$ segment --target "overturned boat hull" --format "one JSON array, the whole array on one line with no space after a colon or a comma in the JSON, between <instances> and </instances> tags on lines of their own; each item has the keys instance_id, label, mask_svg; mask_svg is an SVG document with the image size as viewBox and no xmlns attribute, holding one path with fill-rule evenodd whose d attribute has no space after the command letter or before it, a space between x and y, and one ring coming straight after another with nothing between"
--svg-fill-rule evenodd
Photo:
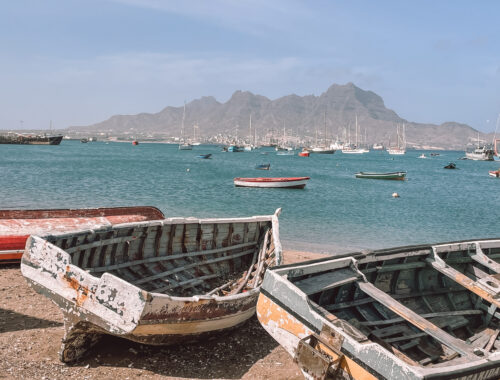
<instances>
[{"instance_id":1,"label":"overturned boat hull","mask_svg":"<svg viewBox=\"0 0 500 380\"><path fill-rule=\"evenodd\" d=\"M0 264L18 263L21 259L29 234L41 235L96 228L129 222L164 219L163 213L155 207L145 206L132 207L93 208L83 209L47 209L25 210L0 210Z\"/></svg>"},{"instance_id":2,"label":"overturned boat hull","mask_svg":"<svg viewBox=\"0 0 500 380\"><path fill-rule=\"evenodd\" d=\"M60 355L63 362L71 362L79 359L97 342L102 334L110 334L146 344L163 345L194 341L236 327L253 316L259 291L266 268L281 263L281 247L279 239L278 210L274 215L245 218L215 219L174 218L157 221L124 224L100 229L42 237L30 236L21 265L22 272L34 289L54 301L63 311L66 331Z\"/></svg>"},{"instance_id":3,"label":"overturned boat hull","mask_svg":"<svg viewBox=\"0 0 500 380\"><path fill-rule=\"evenodd\" d=\"M263 327L292 355L307 378L378 379L497 379L500 375L500 315L497 311L500 296L500 240L483 240L396 248L365 253L356 253L275 268L267 271L257 306L257 316Z\"/></svg>"}]
</instances>

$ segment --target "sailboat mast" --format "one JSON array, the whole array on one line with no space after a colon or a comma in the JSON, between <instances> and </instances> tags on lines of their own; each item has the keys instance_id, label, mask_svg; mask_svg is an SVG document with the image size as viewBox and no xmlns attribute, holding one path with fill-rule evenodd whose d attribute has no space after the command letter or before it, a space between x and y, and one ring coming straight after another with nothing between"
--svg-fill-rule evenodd
<instances>
[{"instance_id":1,"label":"sailboat mast","mask_svg":"<svg viewBox=\"0 0 500 380\"><path fill-rule=\"evenodd\" d=\"M355 119L356 137L356 147L358 147L358 126L357 115L356 113Z\"/></svg>"},{"instance_id":2,"label":"sailboat mast","mask_svg":"<svg viewBox=\"0 0 500 380\"><path fill-rule=\"evenodd\" d=\"M183 143L184 141L184 130L185 114L186 104L184 101L183 113L181 127L181 136Z\"/></svg>"},{"instance_id":3,"label":"sailboat mast","mask_svg":"<svg viewBox=\"0 0 500 380\"><path fill-rule=\"evenodd\" d=\"M326 148L327 143L326 128L326 110L324 113L324 147Z\"/></svg>"}]
</instances>

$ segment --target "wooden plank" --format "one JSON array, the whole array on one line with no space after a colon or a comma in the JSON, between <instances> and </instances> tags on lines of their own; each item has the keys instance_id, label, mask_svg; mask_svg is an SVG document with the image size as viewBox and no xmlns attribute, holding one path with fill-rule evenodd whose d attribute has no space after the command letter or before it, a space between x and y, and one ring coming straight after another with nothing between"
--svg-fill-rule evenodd
<instances>
[{"instance_id":1,"label":"wooden plank","mask_svg":"<svg viewBox=\"0 0 500 380\"><path fill-rule=\"evenodd\" d=\"M136 285L146 283L156 279L163 278L172 274L185 272L187 269L194 268L201 265L208 265L214 263L220 263L240 257L254 252L254 249L252 249L230 255L220 257L210 260L197 262L192 264L190 264L175 268L171 270L159 273L152 276L144 277L133 282Z\"/></svg>"},{"instance_id":2,"label":"wooden plank","mask_svg":"<svg viewBox=\"0 0 500 380\"><path fill-rule=\"evenodd\" d=\"M437 257L427 259L428 263L435 269L449 278L463 286L483 299L499 307L500 305L500 300L496 298L498 293L487 288L484 284L486 284L490 281L495 284L499 281L489 276L477 281L475 281L447 265L443 260Z\"/></svg>"},{"instance_id":3,"label":"wooden plank","mask_svg":"<svg viewBox=\"0 0 500 380\"><path fill-rule=\"evenodd\" d=\"M293 283L296 287L302 290L305 294L309 295L332 288L356 281L360 277L350 269L345 268L315 276L312 276L306 279L300 280Z\"/></svg>"},{"instance_id":4,"label":"wooden plank","mask_svg":"<svg viewBox=\"0 0 500 380\"><path fill-rule=\"evenodd\" d=\"M442 288L433 290L400 294L392 294L391 296L395 299L404 299L420 297L425 296L429 296L438 295L456 292L463 292L467 290L460 288ZM345 302L322 306L327 310L333 312L347 308L359 306L371 303L373 303L375 300L369 297L368 297L348 302Z\"/></svg>"},{"instance_id":5,"label":"wooden plank","mask_svg":"<svg viewBox=\"0 0 500 380\"><path fill-rule=\"evenodd\" d=\"M404 319L419 329L431 336L438 341L465 356L472 357L476 357L471 347L461 340L454 337L442 330L437 326L398 302L387 294L377 288L371 283L362 281L358 281L357 284L363 292L372 297L395 313L399 315Z\"/></svg>"},{"instance_id":6,"label":"wooden plank","mask_svg":"<svg viewBox=\"0 0 500 380\"><path fill-rule=\"evenodd\" d=\"M440 312L421 314L420 315L425 318L431 318L444 316L449 317L453 316L476 315L480 315L484 313L480 310L465 310L461 311L454 311ZM380 325L391 324L400 322L404 320L404 318L392 318L392 319L372 321L360 322L361 325L368 326L376 326Z\"/></svg>"},{"instance_id":7,"label":"wooden plank","mask_svg":"<svg viewBox=\"0 0 500 380\"><path fill-rule=\"evenodd\" d=\"M161 262L178 259L189 257L193 257L206 255L224 252L234 250L246 248L256 246L255 242L250 243L246 243L228 247L221 248L195 252L164 256L159 256L147 258L148 259L135 260L118 264L111 265L93 268L88 269L90 273L95 273L115 270L133 266L140 265L146 263Z\"/></svg>"}]
</instances>

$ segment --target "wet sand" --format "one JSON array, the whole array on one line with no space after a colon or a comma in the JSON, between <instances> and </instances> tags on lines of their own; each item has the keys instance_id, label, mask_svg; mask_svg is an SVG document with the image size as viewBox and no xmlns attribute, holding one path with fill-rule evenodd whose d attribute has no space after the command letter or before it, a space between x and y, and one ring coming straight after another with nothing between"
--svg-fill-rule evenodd
<instances>
[{"instance_id":1,"label":"wet sand","mask_svg":"<svg viewBox=\"0 0 500 380\"><path fill-rule=\"evenodd\" d=\"M33 379L65 379L73 377L79 379L192 379L303 379L301 373L288 354L262 328L255 317L236 331L212 340L189 345L162 347L147 346L113 337L105 337L102 341L87 358L71 366L61 363L58 358L58 352L63 334L63 320L59 308L46 298L35 293L27 284L17 266L0 267L0 379L22 378ZM284 263L286 264L325 257L321 254L287 250L284 253Z\"/></svg>"}]
</instances>

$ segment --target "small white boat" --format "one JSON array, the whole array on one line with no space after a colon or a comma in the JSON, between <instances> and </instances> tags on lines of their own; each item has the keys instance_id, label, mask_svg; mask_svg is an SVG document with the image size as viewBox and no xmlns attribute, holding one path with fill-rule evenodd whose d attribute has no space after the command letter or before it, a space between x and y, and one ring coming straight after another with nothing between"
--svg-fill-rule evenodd
<instances>
[{"instance_id":1,"label":"small white boat","mask_svg":"<svg viewBox=\"0 0 500 380\"><path fill-rule=\"evenodd\" d=\"M289 188L300 189L304 188L306 184L310 177L284 177L272 178L268 177L246 178L241 178L237 177L239 178L234 178L234 183L236 187L247 187L270 188Z\"/></svg>"},{"instance_id":2,"label":"small white boat","mask_svg":"<svg viewBox=\"0 0 500 380\"><path fill-rule=\"evenodd\" d=\"M423 152L420 156L417 157L422 159L423 157L423 159L427 158Z\"/></svg>"}]
</instances>

